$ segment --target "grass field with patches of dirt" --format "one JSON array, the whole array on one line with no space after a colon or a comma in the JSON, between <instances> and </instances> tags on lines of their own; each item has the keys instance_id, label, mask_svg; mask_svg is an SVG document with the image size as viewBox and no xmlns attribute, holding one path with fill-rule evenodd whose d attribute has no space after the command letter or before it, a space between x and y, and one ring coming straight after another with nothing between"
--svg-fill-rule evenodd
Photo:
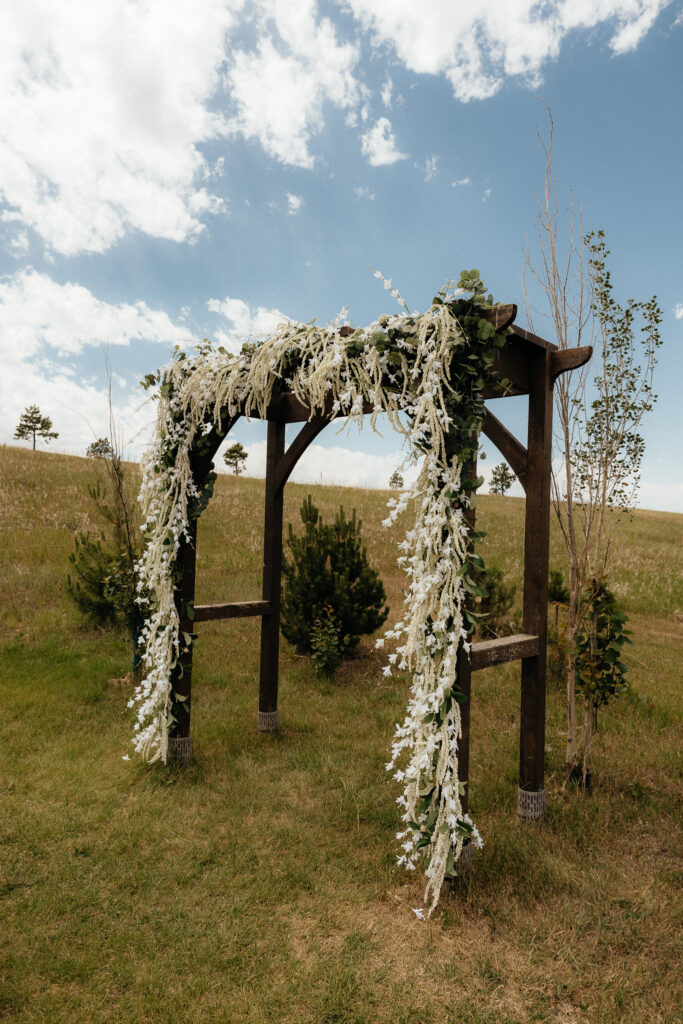
<instances>
[{"instance_id":1,"label":"grass field with patches of dirt","mask_svg":"<svg viewBox=\"0 0 683 1024\"><path fill-rule=\"evenodd\" d=\"M201 625L193 692L194 765L185 771L124 762L132 726L125 683L131 655L124 637L85 625L64 590L74 532L95 523L87 491L92 461L0 446L0 650L0 1018L17 1024L282 1022L292 1024L671 1024L680 1019L680 753L683 581L683 516L639 511L621 526L613 582L630 615L635 644L628 654L632 692L602 718L590 796L563 785L563 693L552 689L548 695L547 821L524 827L516 821L519 672L513 665L476 674L473 682L470 808L485 840L467 888L445 894L432 920L421 924L411 912L421 901L421 880L395 867L396 785L384 771L395 723L406 704L408 678L382 676L380 655L367 639L331 683L315 679L309 662L282 643L279 734L257 733L258 625L253 619ZM200 528L197 602L260 598L263 481L222 476ZM394 563L404 524L384 530L386 493L288 485L284 519L297 522L300 503L309 491L328 521L340 503L359 512L371 561L383 577L394 615L400 611L402 579ZM484 556L516 580L521 576L523 501L485 496L479 499L480 523L488 532ZM550 565L562 565L560 539L553 533Z\"/></svg>"}]
</instances>

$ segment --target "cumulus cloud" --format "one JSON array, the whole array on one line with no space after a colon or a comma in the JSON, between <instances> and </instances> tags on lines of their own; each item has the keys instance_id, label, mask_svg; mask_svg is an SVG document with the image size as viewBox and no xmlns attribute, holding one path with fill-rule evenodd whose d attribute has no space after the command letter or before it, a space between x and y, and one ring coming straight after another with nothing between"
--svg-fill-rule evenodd
<instances>
[{"instance_id":1,"label":"cumulus cloud","mask_svg":"<svg viewBox=\"0 0 683 1024\"><path fill-rule=\"evenodd\" d=\"M25 0L19 5L4 5L0 10L0 162L3 168L0 197L7 206L2 219L18 217L58 253L103 252L131 229L179 242L194 239L202 229L204 215L221 210L221 202L206 187L211 171L197 146L221 133L221 118L209 110L208 101L215 92L226 32L233 26L238 2L179 0L148 0L144 5L117 1L96 5L84 0L46 6L38 0Z\"/></svg>"},{"instance_id":2,"label":"cumulus cloud","mask_svg":"<svg viewBox=\"0 0 683 1024\"><path fill-rule=\"evenodd\" d=\"M80 353L88 346L111 345L128 345L137 340L170 343L182 343L188 340L188 331L174 324L164 311L150 309L145 302L113 305L100 300L84 287L73 283L60 284L48 276L30 268L0 281L0 354L5 362L35 355L45 347L60 355L74 355Z\"/></svg>"},{"instance_id":3,"label":"cumulus cloud","mask_svg":"<svg viewBox=\"0 0 683 1024\"><path fill-rule=\"evenodd\" d=\"M370 163L374 166L390 165L400 160L407 158L407 154L402 153L397 147L395 137L391 129L391 123L388 118L381 117L369 131L361 136L361 149L363 154L368 157Z\"/></svg>"},{"instance_id":4,"label":"cumulus cloud","mask_svg":"<svg viewBox=\"0 0 683 1024\"><path fill-rule=\"evenodd\" d=\"M675 318L679 319L683 319L683 303L678 303L674 308L674 314Z\"/></svg>"},{"instance_id":5,"label":"cumulus cloud","mask_svg":"<svg viewBox=\"0 0 683 1024\"><path fill-rule=\"evenodd\" d=\"M389 478L397 467L402 464L404 456L399 450L385 455L377 455L364 451L358 451L332 444L328 446L315 442L306 451L295 467L290 480L295 483L320 483L372 489L389 489ZM265 477L266 441L257 441L245 446L249 456L248 471L250 476ZM405 485L410 486L417 480L418 466L412 465L403 471ZM337 428L332 424L328 429L331 433Z\"/></svg>"},{"instance_id":6,"label":"cumulus cloud","mask_svg":"<svg viewBox=\"0 0 683 1024\"><path fill-rule=\"evenodd\" d=\"M278 325L291 319L287 315L276 309L270 309L263 307L252 307L242 300L228 296L224 300L210 299L207 304L208 309L226 319L229 325L227 331L220 328L215 332L216 340L230 351L238 353L244 340L260 337L272 333Z\"/></svg>"},{"instance_id":7,"label":"cumulus cloud","mask_svg":"<svg viewBox=\"0 0 683 1024\"><path fill-rule=\"evenodd\" d=\"M354 187L354 193L357 199L366 199L370 201L374 201L376 197L369 187L359 187Z\"/></svg>"},{"instance_id":8,"label":"cumulus cloud","mask_svg":"<svg viewBox=\"0 0 683 1024\"><path fill-rule=\"evenodd\" d=\"M352 32L321 15L317 0L149 0L109 0L105 5L79 0L47 5L42 0L0 6L0 167L0 219L16 226L14 252L27 249L29 228L55 253L104 252L131 231L184 243L198 238L209 216L225 208L210 184L223 173L222 159L210 166L201 149L206 143L235 134L258 142L268 155L283 163L308 168L316 166L310 140L323 129L329 108L344 111L349 126L370 126L371 95L358 74L361 32L378 45L391 47L396 59L415 73L447 76L458 100L482 99L495 93L507 77L520 76L536 86L546 63L558 56L564 37L574 31L608 25L612 52L620 54L637 47L668 0L549 0L541 5L534 0L483 0L476 5L453 4L448 0L347 0L345 7L358 21ZM403 159L385 117L363 134L363 151L376 166ZM392 79L386 75L379 97L386 111L394 105Z\"/></svg>"},{"instance_id":9,"label":"cumulus cloud","mask_svg":"<svg viewBox=\"0 0 683 1024\"><path fill-rule=\"evenodd\" d=\"M454 4L448 0L424 0L419 4L406 0L347 0L347 4L365 29L371 33L377 43L392 46L398 58L411 70L420 74L444 74L450 82L457 99L464 101L487 98L498 91L506 77L521 76L533 86L539 85L544 64L558 56L564 37L575 30L588 29L607 22L613 30L609 46L615 54L621 54L636 47L669 0L599 0L589 3L572 0L551 0L540 5L534 0L518 0L512 5L506 0L482 0L476 5Z\"/></svg>"},{"instance_id":10,"label":"cumulus cloud","mask_svg":"<svg viewBox=\"0 0 683 1024\"><path fill-rule=\"evenodd\" d=\"M464 186L471 185L471 179L468 177L466 177L461 179L457 179L451 183L451 187L460 187Z\"/></svg>"},{"instance_id":11,"label":"cumulus cloud","mask_svg":"<svg viewBox=\"0 0 683 1024\"><path fill-rule=\"evenodd\" d=\"M21 413L28 404L38 404L44 414L51 416L59 435L59 445L69 450L82 451L94 435L108 434L108 397L106 387L77 373L74 359L88 347L131 346L140 341L161 343L168 346L190 342L187 330L173 323L164 311L151 309L143 302L116 305L104 302L80 285L69 283L61 285L46 275L28 269L0 281L0 357L3 367L0 412L0 438L10 441ZM155 418L153 410L140 411L141 394L125 394L115 410L128 440ZM114 373L114 384L123 391L121 374Z\"/></svg>"},{"instance_id":12,"label":"cumulus cloud","mask_svg":"<svg viewBox=\"0 0 683 1024\"><path fill-rule=\"evenodd\" d=\"M237 50L234 54L226 78L237 112L229 123L232 130L260 142L267 153L283 163L309 168L314 167L314 158L309 149L310 134L322 127L324 105L328 103L343 109L354 108L361 92L352 72L359 58L356 44L340 43L330 19L316 20L317 10L316 0L262 0L254 9L260 36L256 51Z\"/></svg>"},{"instance_id":13,"label":"cumulus cloud","mask_svg":"<svg viewBox=\"0 0 683 1024\"><path fill-rule=\"evenodd\" d=\"M304 203L303 197L292 193L287 193L288 210L290 215L294 215L299 213Z\"/></svg>"}]
</instances>

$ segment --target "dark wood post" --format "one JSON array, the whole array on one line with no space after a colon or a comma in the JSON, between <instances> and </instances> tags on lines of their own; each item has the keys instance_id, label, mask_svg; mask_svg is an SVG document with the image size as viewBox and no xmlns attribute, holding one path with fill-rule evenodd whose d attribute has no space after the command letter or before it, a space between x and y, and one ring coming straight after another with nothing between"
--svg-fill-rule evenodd
<instances>
[{"instance_id":1,"label":"dark wood post","mask_svg":"<svg viewBox=\"0 0 683 1024\"><path fill-rule=\"evenodd\" d=\"M192 645L186 648L183 633L191 634L194 629L194 623L188 611L194 608L195 588L197 522L193 521L190 527L190 538L183 543L179 552L179 564L182 574L182 585L176 598L180 621L180 642L181 654L172 675L171 683L173 694L172 712L176 721L169 731L168 756L187 763L192 757L191 716Z\"/></svg>"},{"instance_id":2,"label":"dark wood post","mask_svg":"<svg viewBox=\"0 0 683 1024\"><path fill-rule=\"evenodd\" d=\"M284 453L285 439L285 423L268 421L265 498L264 552L262 597L269 607L268 612L262 616L258 728L262 731L272 731L278 728L278 672L282 548L283 502L284 486L277 486L277 470Z\"/></svg>"},{"instance_id":3,"label":"dark wood post","mask_svg":"<svg viewBox=\"0 0 683 1024\"><path fill-rule=\"evenodd\" d=\"M519 782L518 799L518 815L522 818L535 820L544 817L546 802L544 783L547 614L552 434L553 380L550 367L550 350L539 347L530 353L530 379L526 492L523 618L524 633L538 635L538 653L522 660Z\"/></svg>"}]
</instances>

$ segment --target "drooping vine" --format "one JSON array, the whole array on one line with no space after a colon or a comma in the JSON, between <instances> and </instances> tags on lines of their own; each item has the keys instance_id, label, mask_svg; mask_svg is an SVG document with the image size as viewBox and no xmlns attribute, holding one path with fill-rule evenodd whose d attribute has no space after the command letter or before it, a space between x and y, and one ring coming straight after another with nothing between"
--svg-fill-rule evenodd
<instances>
[{"instance_id":1,"label":"drooping vine","mask_svg":"<svg viewBox=\"0 0 683 1024\"><path fill-rule=\"evenodd\" d=\"M413 493L394 503L387 522L392 522L412 497L416 520L402 543L400 561L408 577L403 618L385 636L398 642L383 672L390 674L394 667L412 672L413 685L404 723L397 727L389 768L403 784L400 863L412 870L421 858L426 866L428 913L436 906L445 876L454 874L464 839L480 840L472 822L461 810L462 785L457 774L457 749L461 731L456 659L461 645L468 649L474 621L466 600L477 591L470 570L482 561L474 552L467 518L479 481L468 476L468 467L475 461L484 414L483 391L492 378L491 367L506 340L506 330L497 332L485 312L492 304L476 271L463 273L455 296L443 289L424 314L387 315L365 328L283 322L267 340L245 346L237 357L204 343L192 356L179 351L166 371L146 377L146 386L159 385L157 435L143 462L142 502L145 545L139 568L139 599L146 618L142 633L144 677L130 705L138 707L133 745L146 761L167 760L168 732L174 721L174 676L192 637L180 630L178 553L210 497L216 475L209 469L197 475L197 457L208 449L210 435L223 434L237 415L265 417L269 403L278 392L290 392L315 413L346 415L362 423L365 407L372 406L372 427L382 412L407 439L411 453L424 459Z\"/></svg>"}]
</instances>

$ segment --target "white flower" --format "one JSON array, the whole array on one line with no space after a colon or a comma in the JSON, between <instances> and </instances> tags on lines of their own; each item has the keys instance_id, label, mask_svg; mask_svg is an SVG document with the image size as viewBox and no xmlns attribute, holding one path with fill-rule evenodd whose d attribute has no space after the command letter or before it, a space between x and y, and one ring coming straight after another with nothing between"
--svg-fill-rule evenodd
<instances>
[{"instance_id":1,"label":"white flower","mask_svg":"<svg viewBox=\"0 0 683 1024\"><path fill-rule=\"evenodd\" d=\"M425 920L425 916L423 908L412 908L412 911L419 920Z\"/></svg>"}]
</instances>

